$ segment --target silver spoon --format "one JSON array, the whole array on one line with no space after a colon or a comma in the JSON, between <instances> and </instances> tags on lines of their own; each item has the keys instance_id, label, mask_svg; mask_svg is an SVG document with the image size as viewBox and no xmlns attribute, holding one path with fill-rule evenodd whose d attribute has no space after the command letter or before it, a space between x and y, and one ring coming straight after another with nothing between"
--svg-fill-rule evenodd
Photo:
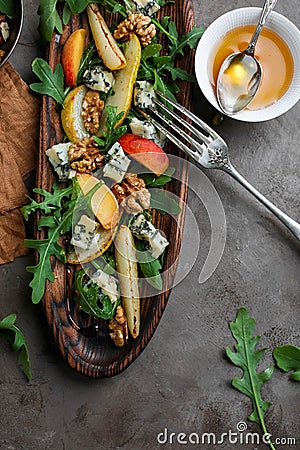
<instances>
[{"instance_id":1,"label":"silver spoon","mask_svg":"<svg viewBox=\"0 0 300 450\"><path fill-rule=\"evenodd\" d=\"M258 90L262 81L263 71L261 64L254 56L254 52L257 41L268 16L275 6L278 0L265 0L259 22L248 46L243 52L236 52L228 56L223 63L220 70L217 81L217 97L220 107L226 114L233 115L243 110L251 102Z\"/></svg>"}]
</instances>

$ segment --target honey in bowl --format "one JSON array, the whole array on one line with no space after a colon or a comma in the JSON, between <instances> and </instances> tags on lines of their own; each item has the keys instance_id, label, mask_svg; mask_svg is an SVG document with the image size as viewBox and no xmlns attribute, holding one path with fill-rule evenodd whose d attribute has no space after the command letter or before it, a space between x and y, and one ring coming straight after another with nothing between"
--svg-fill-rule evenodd
<instances>
[{"instance_id":1,"label":"honey in bowl","mask_svg":"<svg viewBox=\"0 0 300 450\"><path fill-rule=\"evenodd\" d=\"M280 99L285 93L289 87L293 77L294 69L294 61L290 50L286 43L277 33L265 27L262 31L255 48L255 56L262 66L263 70L263 76L260 88L254 98L246 108L250 110L258 110L270 106ZM229 55L235 52L242 52L247 48L255 29L255 25L249 25L236 28L228 32L224 37L221 43L217 44L212 55L212 71L210 78L212 86L216 89L218 75L222 64Z\"/></svg>"}]
</instances>

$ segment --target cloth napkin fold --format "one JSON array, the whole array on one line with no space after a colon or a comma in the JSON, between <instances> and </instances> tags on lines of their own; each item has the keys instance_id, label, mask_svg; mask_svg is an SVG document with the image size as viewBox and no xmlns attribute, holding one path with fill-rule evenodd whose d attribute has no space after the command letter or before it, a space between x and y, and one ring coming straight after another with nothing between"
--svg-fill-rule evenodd
<instances>
[{"instance_id":1,"label":"cloth napkin fold","mask_svg":"<svg viewBox=\"0 0 300 450\"><path fill-rule=\"evenodd\" d=\"M24 223L20 207L28 203L27 190L24 182L35 168L37 154L39 122L40 101L31 94L29 88L8 61L0 70L0 191L0 264L12 261L17 257L23 255L28 252L24 245L25 231Z\"/></svg>"}]
</instances>

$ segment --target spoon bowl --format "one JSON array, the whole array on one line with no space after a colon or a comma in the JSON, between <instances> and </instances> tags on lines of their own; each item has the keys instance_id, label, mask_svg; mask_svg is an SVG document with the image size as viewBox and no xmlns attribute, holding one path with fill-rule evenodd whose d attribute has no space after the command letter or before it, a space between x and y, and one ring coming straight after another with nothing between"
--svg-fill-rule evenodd
<instances>
[{"instance_id":1,"label":"spoon bowl","mask_svg":"<svg viewBox=\"0 0 300 450\"><path fill-rule=\"evenodd\" d=\"M228 56L223 63L218 76L217 85L217 98L223 112L230 115L238 113L247 107L256 94L261 84L263 73L262 67L258 60L254 57L254 50L260 34L270 13L275 7L277 0L265 0L258 24L247 48L242 52L238 52Z\"/></svg>"},{"instance_id":2,"label":"spoon bowl","mask_svg":"<svg viewBox=\"0 0 300 450\"><path fill-rule=\"evenodd\" d=\"M261 84L263 73L262 67L259 61L252 56L244 52L237 52L232 54L226 59L221 67L220 72L223 75L218 77L217 84L217 99L223 111L230 115L235 114L245 109L255 96Z\"/></svg>"}]
</instances>

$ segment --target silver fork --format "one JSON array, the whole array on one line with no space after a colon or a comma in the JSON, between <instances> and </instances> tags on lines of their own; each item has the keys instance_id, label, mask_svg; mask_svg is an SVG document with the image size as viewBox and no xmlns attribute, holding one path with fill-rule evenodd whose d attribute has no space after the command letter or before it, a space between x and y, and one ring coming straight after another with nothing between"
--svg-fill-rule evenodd
<instances>
[{"instance_id":1,"label":"silver fork","mask_svg":"<svg viewBox=\"0 0 300 450\"><path fill-rule=\"evenodd\" d=\"M157 96L162 98L166 102L173 106L174 109L179 111L200 127L201 131L178 115L176 112L168 107L157 98L153 99L154 103L159 106L159 110L151 106L147 108L147 112L143 111L144 116L161 132L171 141L183 151L189 155L196 163L207 169L219 169L229 174L243 186L256 198L264 205L291 231L298 240L300 240L300 224L284 213L266 198L244 178L240 174L232 165L229 159L227 144L220 136L203 121L181 105L170 99L160 92L156 91ZM177 125L174 121L179 123L191 132L191 135L188 134ZM191 145L188 146L179 138L173 133L169 129L185 139ZM165 113L175 121L168 119L161 111Z\"/></svg>"}]
</instances>

